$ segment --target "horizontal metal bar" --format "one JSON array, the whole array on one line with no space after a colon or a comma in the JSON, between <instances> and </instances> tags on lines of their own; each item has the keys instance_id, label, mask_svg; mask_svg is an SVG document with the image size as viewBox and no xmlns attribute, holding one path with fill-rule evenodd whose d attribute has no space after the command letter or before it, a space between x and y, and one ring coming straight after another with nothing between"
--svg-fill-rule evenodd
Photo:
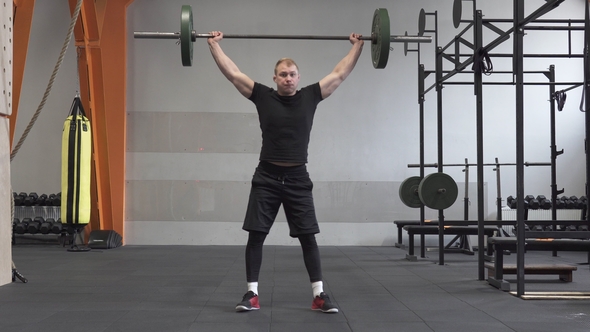
<instances>
[{"instance_id":1,"label":"horizontal metal bar","mask_svg":"<svg viewBox=\"0 0 590 332\"><path fill-rule=\"evenodd\" d=\"M224 34L223 39L271 39L294 40L349 40L349 36L310 35L264 35L242 34ZM154 32L136 31L134 33L134 37L140 39L180 39L180 33L162 32ZM409 43L428 43L432 42L432 36L415 36L399 35L401 36L390 35L390 42ZM209 33L203 34L198 34L193 31L192 37L193 41L197 38L209 38L213 36ZM360 39L373 41L373 37L369 36L364 36Z\"/></svg>"},{"instance_id":2,"label":"horizontal metal bar","mask_svg":"<svg viewBox=\"0 0 590 332\"><path fill-rule=\"evenodd\" d=\"M523 54L523 57L528 58L583 58L585 54L578 53L580 54L552 54L546 53L548 54ZM515 55L506 53L489 53L490 58L511 58ZM463 58L472 57L473 54L462 53L457 56ZM455 56L455 54L449 54L449 56Z\"/></svg>"},{"instance_id":3,"label":"horizontal metal bar","mask_svg":"<svg viewBox=\"0 0 590 332\"><path fill-rule=\"evenodd\" d=\"M551 162L525 162L523 166L551 166ZM442 167L457 167L474 166L478 166L478 164L474 163L461 164L457 163L458 164L443 164ZM516 166L516 163L484 163L483 166ZM437 168L439 163L432 163L430 164L424 164L424 167L428 167ZM408 164L408 168L417 168L421 166L420 164Z\"/></svg>"},{"instance_id":4,"label":"horizontal metal bar","mask_svg":"<svg viewBox=\"0 0 590 332\"><path fill-rule=\"evenodd\" d=\"M526 26L522 28L525 30L541 30L564 31L584 31L586 27L582 26L532 26Z\"/></svg>"},{"instance_id":5,"label":"horizontal metal bar","mask_svg":"<svg viewBox=\"0 0 590 332\"><path fill-rule=\"evenodd\" d=\"M549 24L547 23L554 24L584 24L584 20L582 19L538 19L528 23L531 24ZM512 24L514 23L514 19L485 19L481 20L485 23L508 23ZM471 22L471 20L462 20L462 22Z\"/></svg>"},{"instance_id":6,"label":"horizontal metal bar","mask_svg":"<svg viewBox=\"0 0 590 332\"><path fill-rule=\"evenodd\" d=\"M525 86L555 86L570 85L574 85L578 86L583 85L583 83L577 82L523 82L522 84ZM475 84L471 81L448 81L442 84L446 85L471 85ZM483 85L516 85L516 82L505 82L498 81L494 82L482 82ZM462 73L467 73L466 71Z\"/></svg>"},{"instance_id":7,"label":"horizontal metal bar","mask_svg":"<svg viewBox=\"0 0 590 332\"><path fill-rule=\"evenodd\" d=\"M525 231L525 238L559 238L580 239L588 239L590 236L590 232L586 231Z\"/></svg>"},{"instance_id":8,"label":"horizontal metal bar","mask_svg":"<svg viewBox=\"0 0 590 332\"><path fill-rule=\"evenodd\" d=\"M171 32L153 32L137 31L135 32L134 33L134 38L139 39L179 39L180 37L180 33L176 32L177 33Z\"/></svg>"}]
</instances>

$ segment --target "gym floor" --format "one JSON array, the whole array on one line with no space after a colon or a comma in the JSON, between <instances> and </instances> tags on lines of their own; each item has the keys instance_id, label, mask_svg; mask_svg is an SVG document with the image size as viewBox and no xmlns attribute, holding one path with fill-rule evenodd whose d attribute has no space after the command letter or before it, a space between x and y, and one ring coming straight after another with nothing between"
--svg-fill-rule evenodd
<instances>
[{"instance_id":1,"label":"gym floor","mask_svg":"<svg viewBox=\"0 0 590 332\"><path fill-rule=\"evenodd\" d=\"M477 278L477 256L454 253L445 254L445 265L438 265L438 252L428 251L426 257L414 262L405 261L406 251L393 247L321 247L325 290L340 309L339 314L327 314L310 310L311 292L299 247L281 246L265 246L264 257L259 289L261 306L259 311L236 313L234 308L245 292L244 246L126 246L114 249L83 252L70 252L58 244L17 244L13 248L13 257L19 271L28 279L28 283L16 282L0 287L0 332L21 331L159 331L216 331L278 331L282 332L319 331L368 331L372 332L387 331L453 331L536 331L590 331L590 299L564 300L524 300L494 288ZM527 276L526 291L590 291L590 273L587 253L561 252L554 258L550 252L527 252L526 263L567 262L577 266L571 283L562 282L555 276ZM512 289L516 289L515 276L508 276ZM508 263L516 259L516 254L505 256Z\"/></svg>"}]
</instances>

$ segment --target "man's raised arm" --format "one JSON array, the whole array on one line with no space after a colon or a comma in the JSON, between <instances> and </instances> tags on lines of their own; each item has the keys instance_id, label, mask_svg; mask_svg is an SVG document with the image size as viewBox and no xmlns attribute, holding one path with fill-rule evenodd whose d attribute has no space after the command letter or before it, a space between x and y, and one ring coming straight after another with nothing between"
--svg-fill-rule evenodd
<instances>
[{"instance_id":1,"label":"man's raised arm","mask_svg":"<svg viewBox=\"0 0 590 332\"><path fill-rule=\"evenodd\" d=\"M349 52L336 66L330 74L325 77L319 82L322 95L324 99L330 96L347 77L353 70L362 51L364 42L359 34L352 33L349 39L353 46Z\"/></svg>"},{"instance_id":2,"label":"man's raised arm","mask_svg":"<svg viewBox=\"0 0 590 332\"><path fill-rule=\"evenodd\" d=\"M241 94L247 98L251 96L254 85L254 81L240 71L236 64L224 53L219 44L219 43L223 38L223 34L217 30L210 33L214 36L207 39L211 53L217 65L223 74L237 89Z\"/></svg>"}]
</instances>

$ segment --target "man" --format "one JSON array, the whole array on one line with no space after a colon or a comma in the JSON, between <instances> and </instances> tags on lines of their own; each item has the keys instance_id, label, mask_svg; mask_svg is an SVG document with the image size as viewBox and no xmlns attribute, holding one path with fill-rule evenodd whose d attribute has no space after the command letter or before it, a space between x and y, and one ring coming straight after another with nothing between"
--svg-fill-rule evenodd
<instances>
[{"instance_id":1,"label":"man","mask_svg":"<svg viewBox=\"0 0 590 332\"><path fill-rule=\"evenodd\" d=\"M308 144L316 107L320 101L330 96L353 70L361 53L364 42L359 34L351 34L349 40L353 46L349 52L328 75L316 83L297 90L300 77L297 65L292 59L286 58L280 59L275 66L273 79L276 84L276 90L256 82L240 71L236 65L222 50L219 43L223 38L223 33L214 30L208 40L211 53L217 65L226 78L233 84L242 95L250 100L256 105L262 132L262 147L260 155L260 162L254 173L243 229L249 232L245 253L248 292L236 307L236 311L247 311L260 309L258 297L258 278L262 260L262 249L264 241L274 221L281 204L283 204L290 231L290 236L298 238L302 248L305 265L309 275L313 294L312 309L328 313L337 313L338 309L330 300L323 290L321 265L319 251L315 236L319 231L312 195L313 184L306 169Z\"/></svg>"}]
</instances>

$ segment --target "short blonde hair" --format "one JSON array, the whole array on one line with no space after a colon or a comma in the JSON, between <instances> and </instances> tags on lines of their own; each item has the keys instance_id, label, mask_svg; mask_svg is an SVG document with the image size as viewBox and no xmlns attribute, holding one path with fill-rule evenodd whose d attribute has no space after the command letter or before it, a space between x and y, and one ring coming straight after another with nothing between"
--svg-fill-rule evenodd
<instances>
[{"instance_id":1,"label":"short blonde hair","mask_svg":"<svg viewBox=\"0 0 590 332\"><path fill-rule=\"evenodd\" d=\"M289 58L282 58L278 60L275 66L274 70L275 76L277 73L277 69L280 64L284 63L289 66L290 66L294 65L297 69L299 71L298 65L297 65L293 59Z\"/></svg>"}]
</instances>

